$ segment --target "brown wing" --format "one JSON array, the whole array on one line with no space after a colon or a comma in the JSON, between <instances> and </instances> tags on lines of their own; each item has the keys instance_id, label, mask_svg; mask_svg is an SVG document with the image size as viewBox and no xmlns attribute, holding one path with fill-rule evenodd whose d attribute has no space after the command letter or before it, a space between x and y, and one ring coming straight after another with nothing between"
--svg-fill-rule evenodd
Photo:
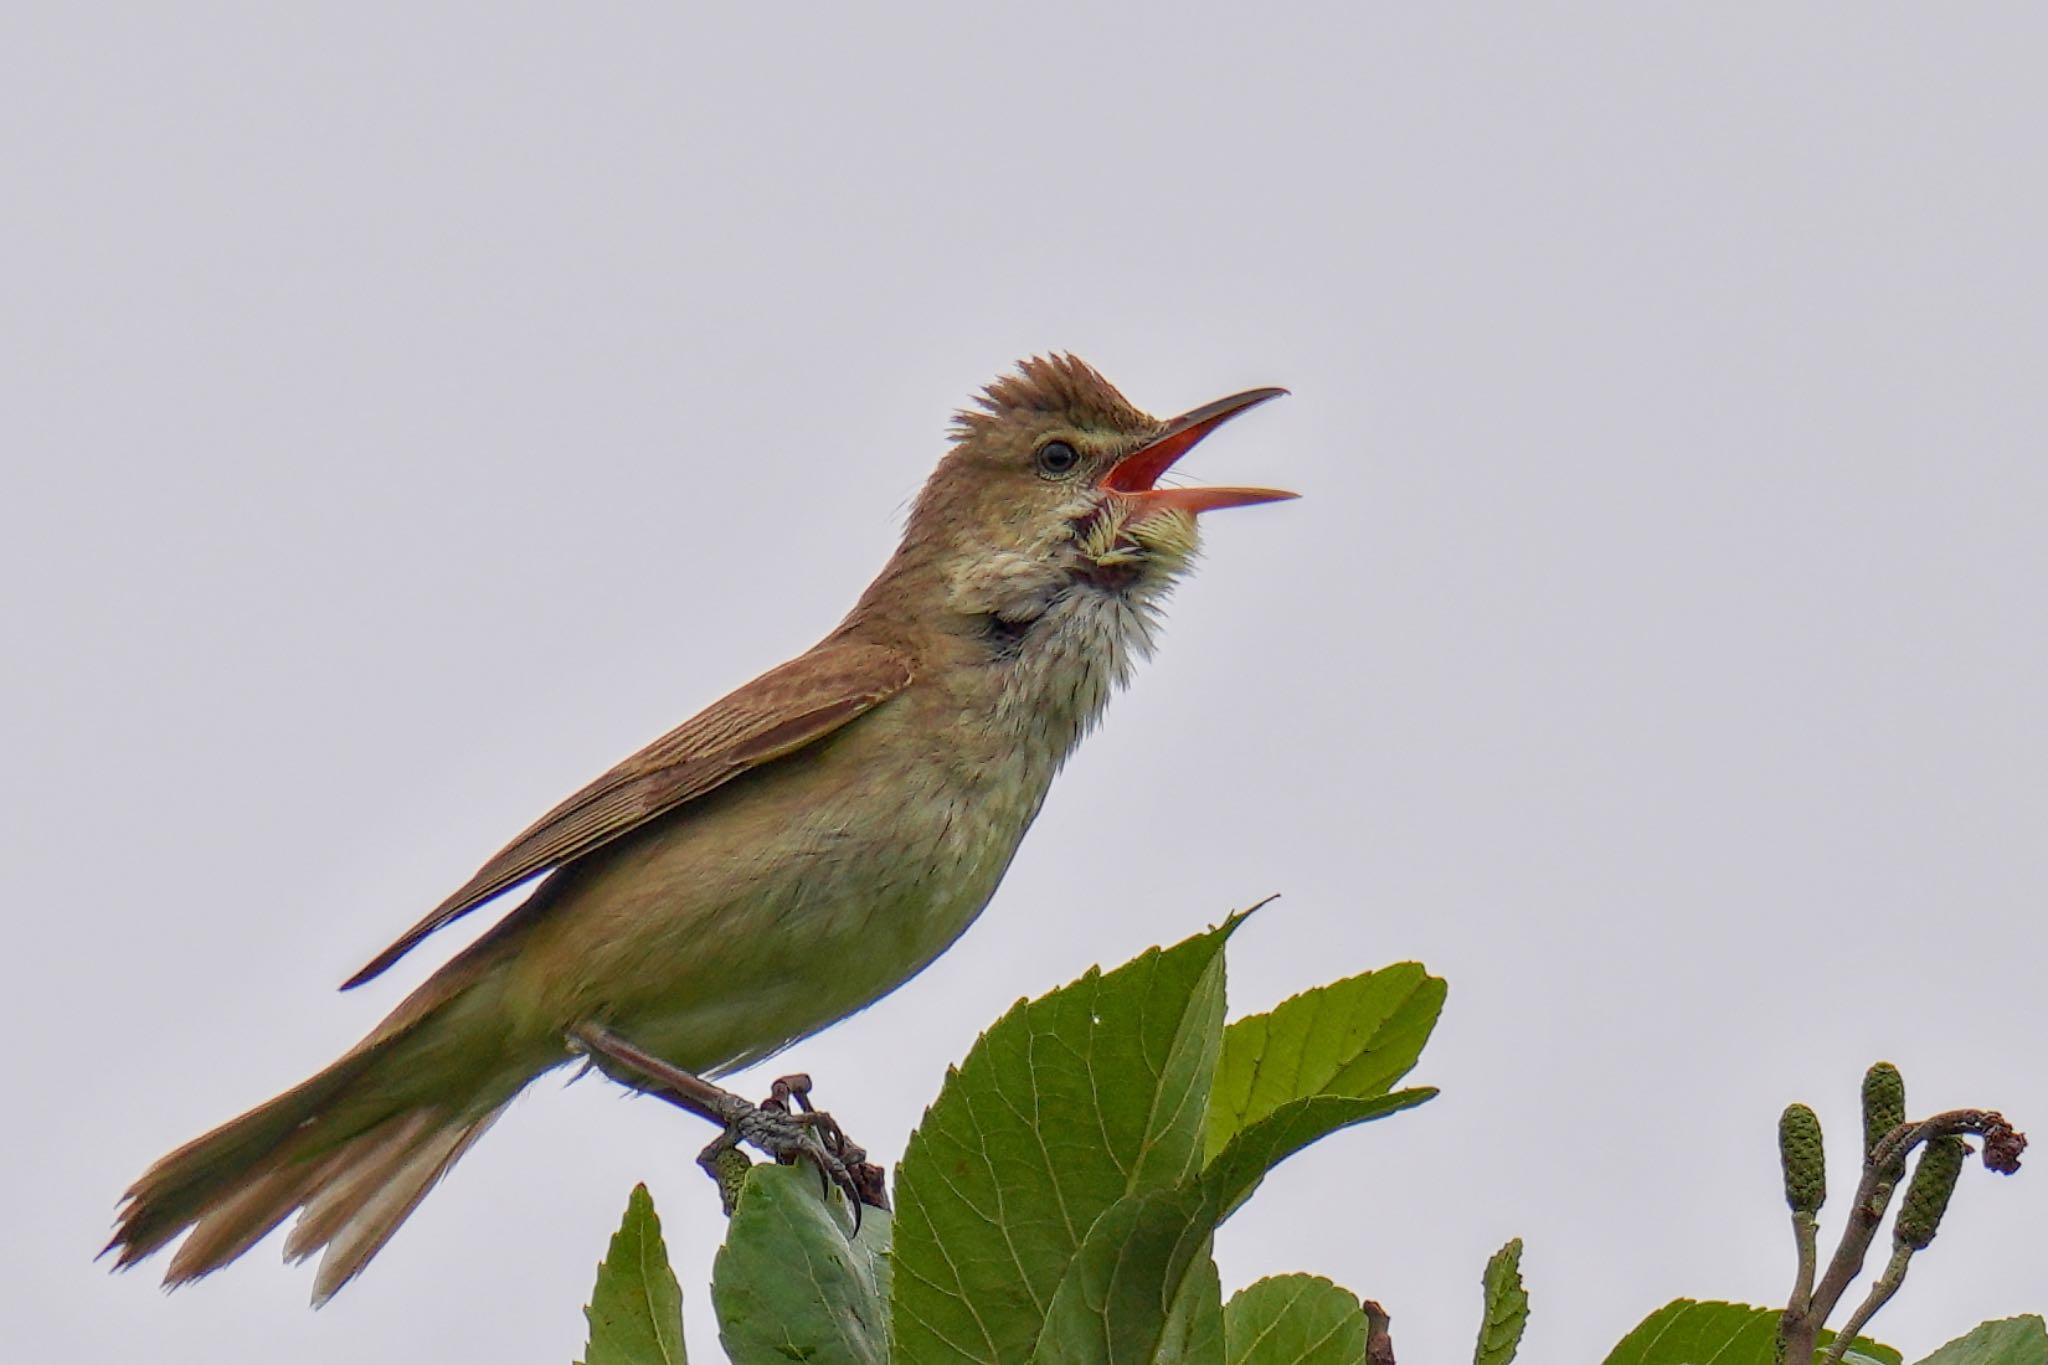
<instances>
[{"instance_id":1,"label":"brown wing","mask_svg":"<svg viewBox=\"0 0 2048 1365\"><path fill-rule=\"evenodd\" d=\"M913 677L909 662L898 652L877 645L838 643L821 646L757 678L629 758L555 808L495 855L464 885L342 985L348 990L379 975L427 936L490 899L539 874L569 863L754 767L790 753L830 733L902 690Z\"/></svg>"}]
</instances>

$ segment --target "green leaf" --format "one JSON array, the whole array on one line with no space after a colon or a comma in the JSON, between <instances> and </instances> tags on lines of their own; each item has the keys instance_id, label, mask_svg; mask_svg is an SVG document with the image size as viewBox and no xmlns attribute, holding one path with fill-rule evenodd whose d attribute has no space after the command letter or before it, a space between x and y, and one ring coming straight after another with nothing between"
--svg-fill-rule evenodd
<instances>
[{"instance_id":1,"label":"green leaf","mask_svg":"<svg viewBox=\"0 0 2048 1365\"><path fill-rule=\"evenodd\" d=\"M1519 1269L1523 1243L1517 1238L1507 1243L1488 1262L1482 1280L1484 1292L1484 1312L1473 1365L1509 1365L1516 1356L1529 1317L1529 1301Z\"/></svg>"},{"instance_id":2,"label":"green leaf","mask_svg":"<svg viewBox=\"0 0 2048 1365\"><path fill-rule=\"evenodd\" d=\"M1221 1221L1245 1201L1274 1166L1305 1146L1341 1128L1373 1120L1422 1104L1439 1092L1426 1086L1371 1098L1319 1096L1288 1102L1236 1133L1207 1166L1201 1180L1217 1196L1217 1221Z\"/></svg>"},{"instance_id":3,"label":"green leaf","mask_svg":"<svg viewBox=\"0 0 2048 1365\"><path fill-rule=\"evenodd\" d=\"M621 1226L612 1238L585 1313L590 1328L583 1365L683 1365L685 1358L682 1334L680 1289L669 1262L652 1199L644 1183L633 1189Z\"/></svg>"},{"instance_id":4,"label":"green leaf","mask_svg":"<svg viewBox=\"0 0 2048 1365\"><path fill-rule=\"evenodd\" d=\"M1223 1032L1223 944L1237 920L1168 949L1155 949L1107 975L1094 970L1069 987L1013 1008L975 1044L909 1140L896 1180L895 1279L891 1318L898 1360L906 1363L954 1361L1013 1362L1028 1355L1074 1257L1100 1215L1128 1195L1175 1188L1198 1170L1208 1095Z\"/></svg>"},{"instance_id":5,"label":"green leaf","mask_svg":"<svg viewBox=\"0 0 2048 1365\"><path fill-rule=\"evenodd\" d=\"M837 1190L827 1203L814 1167L761 1164L751 1169L714 1264L712 1294L723 1346L734 1365L784 1365L792 1361L883 1363L888 1360L888 1323L890 1214L873 1208L864 1210L858 1235L850 1241L851 1215Z\"/></svg>"},{"instance_id":6,"label":"green leaf","mask_svg":"<svg viewBox=\"0 0 2048 1365\"><path fill-rule=\"evenodd\" d=\"M1140 1192L1114 1204L1096 1222L1071 1263L1048 1310L1033 1359L1039 1365L1091 1362L1146 1362L1175 1360L1170 1309L1190 1278L1209 1264L1207 1249L1215 1228L1279 1160L1336 1128L1393 1113L1433 1097L1433 1090L1411 1090L1365 1100L1324 1096L1287 1103L1238 1134L1200 1176L1172 1190Z\"/></svg>"},{"instance_id":7,"label":"green leaf","mask_svg":"<svg viewBox=\"0 0 2048 1365\"><path fill-rule=\"evenodd\" d=\"M1612 1350L1604 1365L1773 1365L1782 1310L1719 1302L1699 1302L1680 1298L1651 1315ZM1898 1351L1860 1338L1845 1357L1852 1362L1861 1357L1872 1365L1902 1365ZM1832 1339L1832 1333L1822 1333L1818 1346L1825 1348Z\"/></svg>"},{"instance_id":8,"label":"green leaf","mask_svg":"<svg viewBox=\"0 0 2048 1365\"><path fill-rule=\"evenodd\" d=\"M1036 1365L1147 1365L1176 1359L1175 1308L1190 1280L1216 1281L1208 1251L1214 1220L1213 1202L1200 1190L1184 1188L1138 1192L1119 1201L1096 1220L1052 1299L1030 1360Z\"/></svg>"},{"instance_id":9,"label":"green leaf","mask_svg":"<svg viewBox=\"0 0 2048 1365\"><path fill-rule=\"evenodd\" d=\"M2025 1315L2002 1320L1987 1321L1963 1336L1942 1346L1922 1361L1919 1365L2048 1365L2048 1326L2040 1315Z\"/></svg>"},{"instance_id":10,"label":"green leaf","mask_svg":"<svg viewBox=\"0 0 2048 1365\"><path fill-rule=\"evenodd\" d=\"M1226 1365L1357 1365L1365 1360L1368 1325L1359 1298L1327 1280L1302 1273L1264 1278L1233 1296L1223 1309Z\"/></svg>"},{"instance_id":11,"label":"green leaf","mask_svg":"<svg viewBox=\"0 0 2048 1365\"><path fill-rule=\"evenodd\" d=\"M1170 1309L1159 1355L1160 1360L1183 1362L1187 1365L1225 1365L1223 1305L1220 1280L1213 1258L1213 1238L1184 1276L1178 1296Z\"/></svg>"},{"instance_id":12,"label":"green leaf","mask_svg":"<svg viewBox=\"0 0 2048 1365\"><path fill-rule=\"evenodd\" d=\"M1632 1332L1609 1354L1604 1365L1713 1365L1771 1365L1781 1315L1775 1311L1722 1302L1702 1302L1680 1299L1655 1312Z\"/></svg>"},{"instance_id":13,"label":"green leaf","mask_svg":"<svg viewBox=\"0 0 2048 1365\"><path fill-rule=\"evenodd\" d=\"M1435 1025L1445 999L1445 983L1411 962L1356 976L1294 996L1270 1012L1237 1020L1227 1028L1205 1124L1205 1153L1212 1159L1233 1135L1294 1100L1323 1095L1368 1099L1383 1094L1413 1067Z\"/></svg>"},{"instance_id":14,"label":"green leaf","mask_svg":"<svg viewBox=\"0 0 2048 1365\"><path fill-rule=\"evenodd\" d=\"M1323 1135L1422 1103L1434 1090L1386 1091L1411 1066L1441 1007L1444 987L1417 967L1403 965L1300 996L1271 1013L1232 1026L1235 1043L1224 1043L1222 950L1235 922L1013 1009L977 1043L912 1137L899 1171L892 1323L897 1360L904 1362L1179 1362L1221 1365L1225 1325L1210 1249L1214 1229L1279 1161ZM1239 1076L1225 1105L1211 1103L1225 1047Z\"/></svg>"}]
</instances>

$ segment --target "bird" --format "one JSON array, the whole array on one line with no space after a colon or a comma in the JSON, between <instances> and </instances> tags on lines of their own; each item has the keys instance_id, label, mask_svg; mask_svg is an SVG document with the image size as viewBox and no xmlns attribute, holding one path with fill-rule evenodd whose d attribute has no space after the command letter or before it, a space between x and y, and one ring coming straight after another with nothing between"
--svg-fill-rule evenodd
<instances>
[{"instance_id":1,"label":"bird","mask_svg":"<svg viewBox=\"0 0 2048 1365\"><path fill-rule=\"evenodd\" d=\"M534 1079L576 1059L578 1029L603 1030L676 1067L712 1076L753 1064L873 1003L918 974L962 934L990 901L1063 764L1156 641L1164 599L1196 558L1200 514L1295 497L1270 488L1159 485L1160 476L1220 425L1286 390L1252 388L1163 421L1143 413L1082 359L1059 352L1022 360L955 414L947 448L907 514L899 546L842 622L811 649L732 692L552 808L344 984L345 990L378 976L436 931L523 886L531 892L400 1002L359 1044L309 1079L161 1158L125 1192L107 1251L126 1269L184 1236L163 1276L173 1288L229 1264L296 1213L283 1250L295 1263L320 1253L312 1294L317 1307L362 1271L443 1175Z\"/></svg>"}]
</instances>

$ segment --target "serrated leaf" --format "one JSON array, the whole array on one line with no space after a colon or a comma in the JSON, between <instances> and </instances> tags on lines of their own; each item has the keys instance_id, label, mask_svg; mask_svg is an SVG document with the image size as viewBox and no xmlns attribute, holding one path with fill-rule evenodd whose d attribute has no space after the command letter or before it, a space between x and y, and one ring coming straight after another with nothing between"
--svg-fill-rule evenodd
<instances>
[{"instance_id":1,"label":"serrated leaf","mask_svg":"<svg viewBox=\"0 0 2048 1365\"><path fill-rule=\"evenodd\" d=\"M1270 1012L1237 1020L1226 1029L1205 1125L1204 1152L1213 1159L1234 1134L1289 1102L1320 1095L1367 1098L1383 1094L1414 1066L1440 1014L1447 988L1441 979L1429 976L1421 965L1405 962L1295 995Z\"/></svg>"},{"instance_id":2,"label":"serrated leaf","mask_svg":"<svg viewBox=\"0 0 2048 1365\"><path fill-rule=\"evenodd\" d=\"M2048 1365L2048 1326L2040 1315L2024 1315L2008 1319L1987 1321L1963 1336L1944 1345L1922 1360L1918 1365Z\"/></svg>"},{"instance_id":3,"label":"serrated leaf","mask_svg":"<svg viewBox=\"0 0 2048 1365\"><path fill-rule=\"evenodd\" d=\"M1214 1219L1213 1202L1198 1188L1142 1191L1120 1200L1095 1221L1052 1299L1030 1358L1032 1365L1154 1365L1172 1359L1174 1309L1189 1279L1203 1276Z\"/></svg>"},{"instance_id":4,"label":"serrated leaf","mask_svg":"<svg viewBox=\"0 0 2048 1365\"><path fill-rule=\"evenodd\" d=\"M1475 1365L1508 1365L1516 1356L1529 1317L1529 1300L1519 1269L1523 1243L1517 1238L1507 1243L1489 1260L1482 1278L1484 1297L1483 1317L1474 1359Z\"/></svg>"},{"instance_id":5,"label":"serrated leaf","mask_svg":"<svg viewBox=\"0 0 2048 1365\"><path fill-rule=\"evenodd\" d=\"M1698 1302L1680 1298L1651 1314L1610 1353L1603 1365L1773 1365L1782 1310L1721 1302ZM1848 1356L1862 1355L1877 1365L1902 1365L1897 1351L1859 1337ZM1826 1348L1834 1334L1822 1333L1818 1346Z\"/></svg>"},{"instance_id":6,"label":"serrated leaf","mask_svg":"<svg viewBox=\"0 0 2048 1365\"><path fill-rule=\"evenodd\" d=\"M1260 1280L1232 1297L1223 1309L1226 1365L1358 1365L1365 1360L1368 1325L1359 1298L1328 1280L1304 1274L1287 1274Z\"/></svg>"},{"instance_id":7,"label":"serrated leaf","mask_svg":"<svg viewBox=\"0 0 2048 1365\"><path fill-rule=\"evenodd\" d=\"M684 1365L680 1289L670 1265L653 1202L644 1183L633 1189L620 1227L610 1241L585 1314L590 1328L582 1365Z\"/></svg>"},{"instance_id":8,"label":"serrated leaf","mask_svg":"<svg viewBox=\"0 0 2048 1365\"><path fill-rule=\"evenodd\" d=\"M750 1171L714 1264L712 1294L722 1344L734 1365L783 1365L796 1361L884 1365L888 1360L888 1323L890 1214L876 1209L864 1209L858 1234L850 1241L851 1215L836 1190L827 1202L814 1167L761 1164Z\"/></svg>"},{"instance_id":9,"label":"serrated leaf","mask_svg":"<svg viewBox=\"0 0 2048 1365\"><path fill-rule=\"evenodd\" d=\"M1012 1009L977 1042L910 1139L896 1177L895 1278L891 1319L898 1361L1012 1363L1030 1353L1069 1266L1100 1214L1129 1195L1175 1187L1198 1170L1209 1089L1221 1041L1224 985L1222 947L1236 920L1168 949L1151 951L1111 973L1091 972L1072 985Z\"/></svg>"},{"instance_id":10,"label":"serrated leaf","mask_svg":"<svg viewBox=\"0 0 2048 1365\"><path fill-rule=\"evenodd\" d=\"M1610 1353L1604 1365L1767 1365L1773 1357L1780 1313L1725 1302L1698 1302L1680 1299L1651 1314Z\"/></svg>"},{"instance_id":11,"label":"serrated leaf","mask_svg":"<svg viewBox=\"0 0 2048 1365\"><path fill-rule=\"evenodd\" d=\"M1332 1132L1420 1105L1437 1095L1436 1089L1424 1087L1368 1098L1319 1096L1288 1102L1236 1133L1204 1170L1201 1180L1217 1195L1219 1223L1246 1200L1272 1168L1297 1151Z\"/></svg>"},{"instance_id":12,"label":"serrated leaf","mask_svg":"<svg viewBox=\"0 0 2048 1365\"><path fill-rule=\"evenodd\" d=\"M1434 1090L1412 1090L1365 1100L1322 1096L1286 1104L1240 1133L1199 1176L1174 1189L1136 1193L1113 1205L1097 1221L1072 1261L1049 1307L1032 1359L1037 1365L1088 1365L1093 1362L1154 1362L1174 1359L1171 1305L1184 1290L1184 1280L1209 1264L1207 1248L1216 1226L1241 1202L1277 1161L1335 1129L1400 1111L1434 1096Z\"/></svg>"}]
</instances>

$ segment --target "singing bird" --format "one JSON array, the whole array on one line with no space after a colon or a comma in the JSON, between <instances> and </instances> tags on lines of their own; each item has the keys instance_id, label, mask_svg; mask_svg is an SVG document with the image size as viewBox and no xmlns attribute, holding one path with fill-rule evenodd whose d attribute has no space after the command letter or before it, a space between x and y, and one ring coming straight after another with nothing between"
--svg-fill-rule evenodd
<instances>
[{"instance_id":1,"label":"singing bird","mask_svg":"<svg viewBox=\"0 0 2048 1365\"><path fill-rule=\"evenodd\" d=\"M297 1211L284 1251L294 1261L324 1250L313 1287L316 1306L358 1273L445 1173L526 1085L574 1058L570 1036L595 1026L691 1073L716 1074L761 1060L867 1006L909 980L954 942L991 899L1056 772L1154 641L1162 599L1193 561L1199 513L1293 497L1267 488L1157 487L1159 477L1217 426L1284 390L1252 389L1163 422L1142 413L1080 359L1057 355L1025 360L956 417L950 446L914 503L897 550L842 623L813 648L725 697L552 809L345 984L372 979L438 929L528 882L532 894L413 992L355 1048L307 1081L162 1158L127 1191L110 1249L125 1268L187 1233L164 1277L174 1287L228 1264Z\"/></svg>"}]
</instances>

